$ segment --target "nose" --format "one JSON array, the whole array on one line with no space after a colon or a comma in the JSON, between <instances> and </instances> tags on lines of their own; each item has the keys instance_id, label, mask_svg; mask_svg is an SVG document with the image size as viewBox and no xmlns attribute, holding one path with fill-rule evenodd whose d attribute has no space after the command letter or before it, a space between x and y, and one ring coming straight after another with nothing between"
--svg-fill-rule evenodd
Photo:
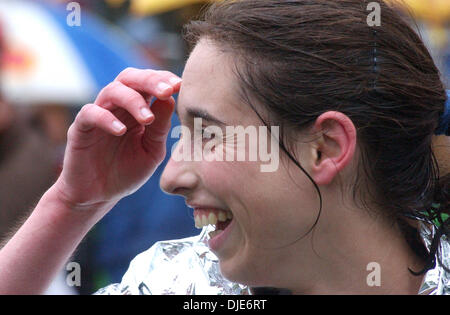
<instances>
[{"instance_id":1,"label":"nose","mask_svg":"<svg viewBox=\"0 0 450 315\"><path fill-rule=\"evenodd\" d=\"M194 190L198 183L198 178L193 169L193 165L191 163L183 161L176 161L172 158L170 158L161 176L160 181L160 186L162 190L169 194L174 194L186 196L193 190Z\"/></svg>"}]
</instances>

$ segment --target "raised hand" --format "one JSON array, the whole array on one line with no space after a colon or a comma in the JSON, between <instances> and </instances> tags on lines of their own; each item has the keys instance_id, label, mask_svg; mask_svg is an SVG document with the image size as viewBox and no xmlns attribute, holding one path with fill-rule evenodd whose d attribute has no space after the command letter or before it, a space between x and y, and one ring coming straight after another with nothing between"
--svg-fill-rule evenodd
<instances>
[{"instance_id":1,"label":"raised hand","mask_svg":"<svg viewBox=\"0 0 450 315\"><path fill-rule=\"evenodd\" d=\"M62 173L54 186L62 199L73 207L82 209L105 204L113 204L123 197L132 193L145 183L163 160L166 153L166 141L175 102L172 95L180 90L181 79L168 71L143 70L128 68L100 92L95 102L84 106L69 129ZM149 108L150 100L154 101Z\"/></svg>"}]
</instances>

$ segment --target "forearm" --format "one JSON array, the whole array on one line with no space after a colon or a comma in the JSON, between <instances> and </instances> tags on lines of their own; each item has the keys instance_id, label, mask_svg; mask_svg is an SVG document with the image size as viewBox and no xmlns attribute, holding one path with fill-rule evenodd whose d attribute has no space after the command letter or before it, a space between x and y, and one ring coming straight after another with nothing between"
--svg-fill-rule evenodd
<instances>
[{"instance_id":1,"label":"forearm","mask_svg":"<svg viewBox=\"0 0 450 315\"><path fill-rule=\"evenodd\" d=\"M104 205L95 209L73 209L58 198L57 191L52 187L42 197L32 214L12 238L0 251L0 294L42 294L57 273L70 257L83 238L95 224L113 205Z\"/></svg>"},{"instance_id":2,"label":"forearm","mask_svg":"<svg viewBox=\"0 0 450 315\"><path fill-rule=\"evenodd\" d=\"M135 191L146 182L164 158L166 151L165 140L170 129L170 124L175 105L175 100L172 95L180 91L181 79L169 72L126 68L115 80L100 92L94 104L85 104L77 115L67 134L67 142L63 169L57 182L46 192L29 218L13 237L0 251L0 294L40 294L45 290L55 275L60 270L86 234L121 198ZM150 109L148 101L144 95L155 99Z\"/></svg>"}]
</instances>

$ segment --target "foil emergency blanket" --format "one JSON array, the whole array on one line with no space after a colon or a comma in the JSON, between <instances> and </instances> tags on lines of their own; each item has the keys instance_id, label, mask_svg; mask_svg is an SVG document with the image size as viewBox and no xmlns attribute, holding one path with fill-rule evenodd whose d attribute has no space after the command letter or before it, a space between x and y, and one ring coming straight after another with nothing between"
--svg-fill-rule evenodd
<instances>
[{"instance_id":1,"label":"foil emergency blanket","mask_svg":"<svg viewBox=\"0 0 450 315\"><path fill-rule=\"evenodd\" d=\"M246 286L230 282L220 274L218 259L210 250L207 244L208 233L215 229L207 225L198 236L175 240L157 242L148 250L135 257L132 261L120 284L113 284L99 290L94 294L127 295L244 295L251 293Z\"/></svg>"},{"instance_id":2,"label":"foil emergency blanket","mask_svg":"<svg viewBox=\"0 0 450 315\"><path fill-rule=\"evenodd\" d=\"M450 244L448 236L442 235L440 240L440 244L438 250L438 256L441 259L436 259L436 266L427 272L425 276L419 292L422 295L428 294L429 295L450 295L450 273L448 269L450 266ZM434 226L421 222L421 229L420 231L421 237L427 248L430 249L432 240L436 232Z\"/></svg>"},{"instance_id":3,"label":"foil emergency blanket","mask_svg":"<svg viewBox=\"0 0 450 315\"><path fill-rule=\"evenodd\" d=\"M177 240L157 242L148 250L140 254L133 259L128 270L123 277L121 283L111 285L99 290L94 294L125 295L245 295L251 294L248 287L227 280L220 274L218 258L209 250L207 243L209 232L213 230L211 226L206 226L198 236ZM450 274L444 266L450 266L450 245L448 237L442 235L439 251L441 259L436 261L436 267L427 272L418 294L429 294L433 295L450 294ZM421 236L425 244L429 248L435 232L434 227L421 222Z\"/></svg>"}]
</instances>

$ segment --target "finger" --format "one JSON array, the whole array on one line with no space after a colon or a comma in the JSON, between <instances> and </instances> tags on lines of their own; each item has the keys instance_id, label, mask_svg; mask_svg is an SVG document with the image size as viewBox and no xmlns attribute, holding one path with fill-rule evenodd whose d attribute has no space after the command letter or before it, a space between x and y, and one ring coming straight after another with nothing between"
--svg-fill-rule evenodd
<instances>
[{"instance_id":1,"label":"finger","mask_svg":"<svg viewBox=\"0 0 450 315\"><path fill-rule=\"evenodd\" d=\"M154 116L149 107L149 105L141 94L131 88L126 86L117 80L105 86L99 94L95 102L99 106L103 107L107 109L112 109L113 105L124 109L132 115L139 123L144 125L149 124L154 120Z\"/></svg>"},{"instance_id":2,"label":"finger","mask_svg":"<svg viewBox=\"0 0 450 315\"><path fill-rule=\"evenodd\" d=\"M125 85L142 93L152 96L154 96L159 99L166 100L170 98L172 94L176 93L179 91L181 84L181 78L168 71L145 70L132 68L127 68L119 74L116 80L121 82Z\"/></svg>"},{"instance_id":3,"label":"finger","mask_svg":"<svg viewBox=\"0 0 450 315\"><path fill-rule=\"evenodd\" d=\"M88 132L96 128L98 128L104 131L109 134L117 136L121 136L125 133L127 129L125 125L116 117L110 111L95 104L88 104L83 106L79 113L75 119L73 126L75 132L84 133Z\"/></svg>"},{"instance_id":4,"label":"finger","mask_svg":"<svg viewBox=\"0 0 450 315\"><path fill-rule=\"evenodd\" d=\"M172 96L169 100L161 100L159 99L155 100L151 107L153 112L155 115L155 119L153 123L145 128L145 131L143 139L144 143L155 142L165 142L169 131L171 126L171 117L174 111L175 105L175 101Z\"/></svg>"}]
</instances>

